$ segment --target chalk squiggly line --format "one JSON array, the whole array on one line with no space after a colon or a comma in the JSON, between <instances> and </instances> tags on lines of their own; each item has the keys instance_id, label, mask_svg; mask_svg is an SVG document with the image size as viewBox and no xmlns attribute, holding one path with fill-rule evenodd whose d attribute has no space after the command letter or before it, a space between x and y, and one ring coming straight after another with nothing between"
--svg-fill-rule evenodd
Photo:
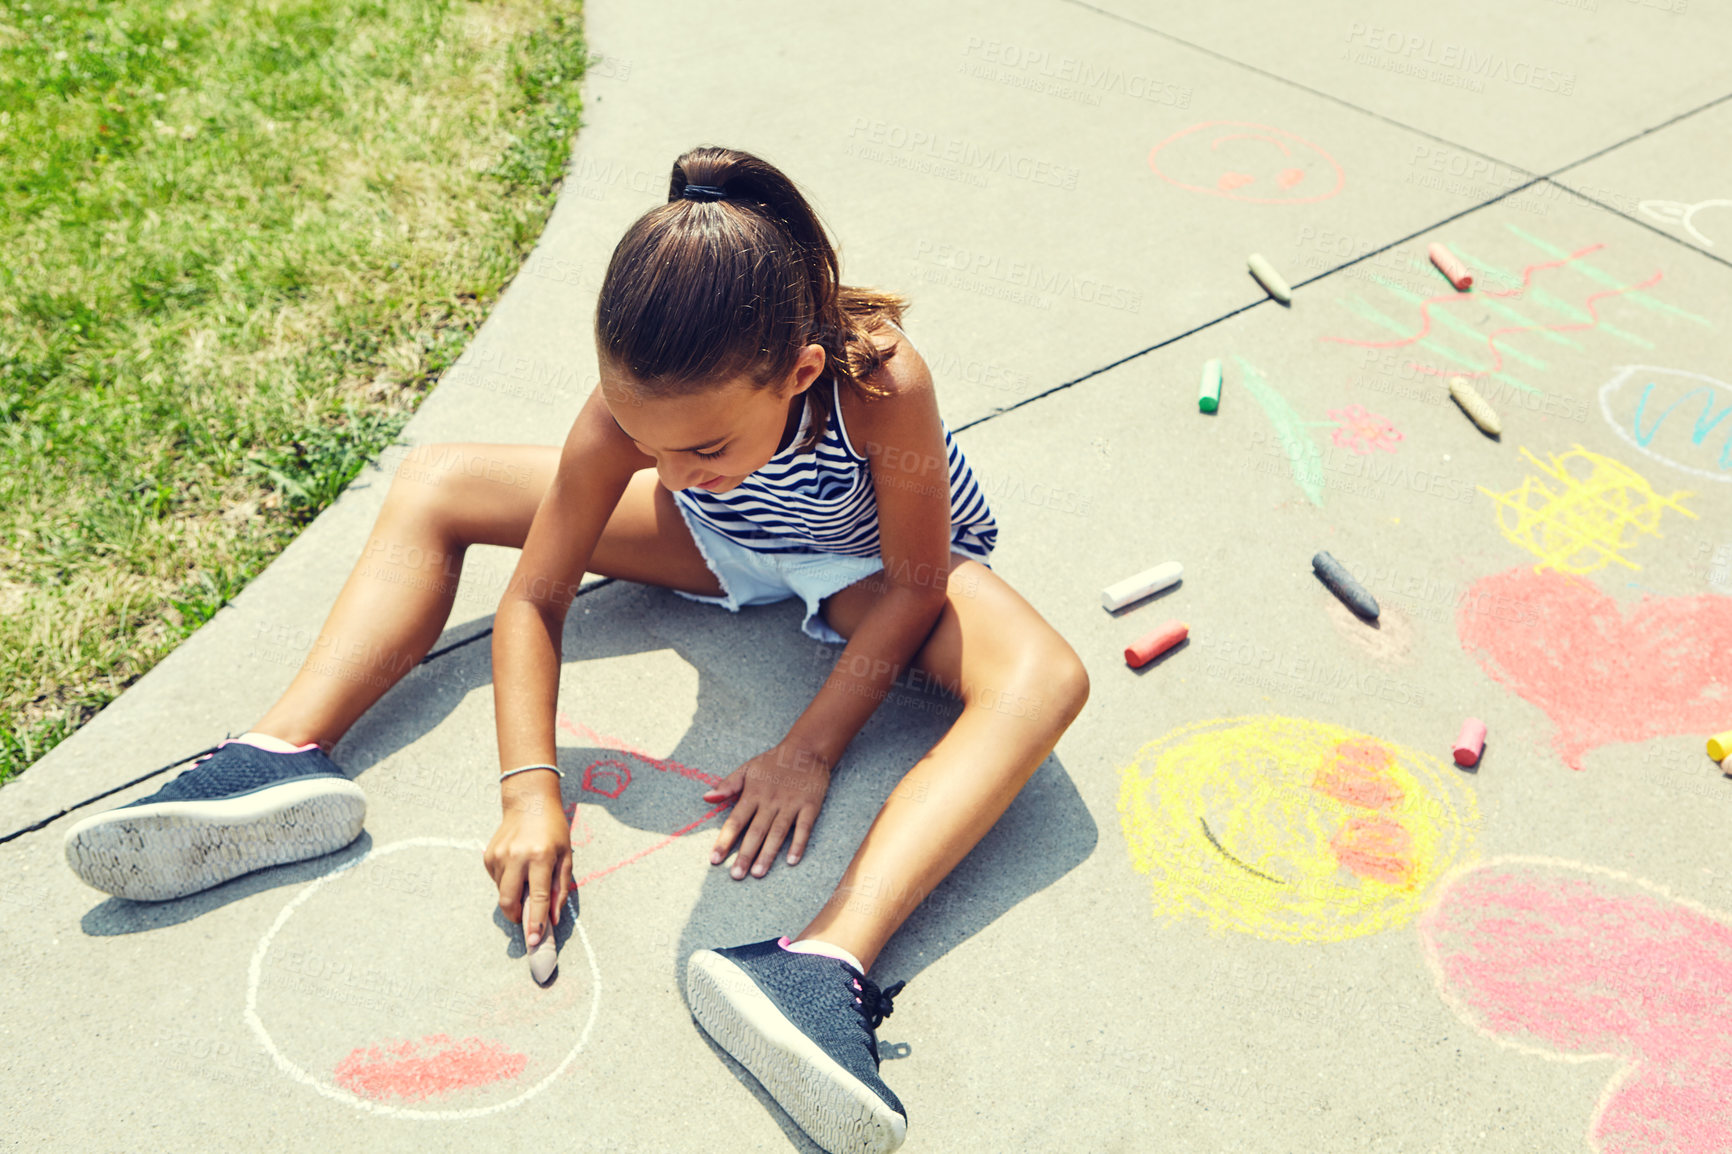
<instances>
[{"instance_id":1,"label":"chalk squiggly line","mask_svg":"<svg viewBox=\"0 0 1732 1154\"><path fill-rule=\"evenodd\" d=\"M1500 336L1524 332L1562 332L1596 327L1602 322L1595 306L1599 299L1647 289L1664 278L1659 270L1643 282L1589 294L1584 303L1592 319L1588 322L1569 322L1547 325L1507 326L1486 334L1485 339L1494 357L1494 363L1490 369L1461 372L1410 361L1411 366L1427 375L1444 376L1487 377L1501 371L1505 355L1496 342ZM1420 304L1423 325L1415 334L1393 341L1372 341L1326 336L1323 340L1359 347L1376 348L1392 348L1410 345L1423 340L1429 335L1432 325L1430 306L1435 303L1448 303L1465 299L1461 293L1450 293L1429 297ZM1490 297L1519 296L1529 288L1535 273L1564 266L1606 246L1597 242L1557 260L1528 265L1523 269L1521 286L1475 294Z\"/></svg>"}]
</instances>

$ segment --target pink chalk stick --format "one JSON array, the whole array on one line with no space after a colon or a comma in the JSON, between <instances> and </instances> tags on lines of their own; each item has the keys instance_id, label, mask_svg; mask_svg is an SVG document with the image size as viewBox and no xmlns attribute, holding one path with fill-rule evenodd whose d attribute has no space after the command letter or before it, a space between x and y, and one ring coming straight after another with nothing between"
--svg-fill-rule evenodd
<instances>
[{"instance_id":1,"label":"pink chalk stick","mask_svg":"<svg viewBox=\"0 0 1732 1154\"><path fill-rule=\"evenodd\" d=\"M1727 776L1732 777L1732 753L1720 763L1723 771Z\"/></svg>"},{"instance_id":2,"label":"pink chalk stick","mask_svg":"<svg viewBox=\"0 0 1732 1154\"><path fill-rule=\"evenodd\" d=\"M1468 718L1464 722L1454 748L1454 760L1459 766L1472 768L1477 765L1482 753L1488 730L1484 722L1474 718Z\"/></svg>"},{"instance_id":3,"label":"pink chalk stick","mask_svg":"<svg viewBox=\"0 0 1732 1154\"><path fill-rule=\"evenodd\" d=\"M1446 277L1457 290L1465 291L1473 285L1473 278L1461 261L1448 251L1442 244L1432 243L1428 248L1428 254L1432 262Z\"/></svg>"},{"instance_id":4,"label":"pink chalk stick","mask_svg":"<svg viewBox=\"0 0 1732 1154\"><path fill-rule=\"evenodd\" d=\"M1174 620L1165 623L1133 643L1124 650L1125 661L1131 668L1140 668L1186 639L1188 635L1188 627L1185 623Z\"/></svg>"}]
</instances>

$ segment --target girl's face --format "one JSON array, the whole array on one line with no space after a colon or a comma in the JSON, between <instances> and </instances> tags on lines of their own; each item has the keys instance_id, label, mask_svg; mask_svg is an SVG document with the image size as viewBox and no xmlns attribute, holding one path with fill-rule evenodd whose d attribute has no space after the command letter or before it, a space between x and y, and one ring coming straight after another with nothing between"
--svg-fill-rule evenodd
<instances>
[{"instance_id":1,"label":"girl's face","mask_svg":"<svg viewBox=\"0 0 1732 1154\"><path fill-rule=\"evenodd\" d=\"M760 388L743 376L718 387L683 396L654 399L641 396L624 378L604 369L601 384L603 397L616 423L641 451L655 460L660 483L671 491L694 487L720 493L731 489L771 460L781 442L793 412L791 403L808 389L823 371L827 355L820 344L803 348L790 376L779 384Z\"/></svg>"}]
</instances>

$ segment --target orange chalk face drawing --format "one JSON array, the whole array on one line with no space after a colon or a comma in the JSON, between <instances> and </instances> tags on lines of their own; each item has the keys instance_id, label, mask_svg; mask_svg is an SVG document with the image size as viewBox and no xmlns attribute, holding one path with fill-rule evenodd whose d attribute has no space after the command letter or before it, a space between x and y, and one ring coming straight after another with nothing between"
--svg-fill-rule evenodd
<instances>
[{"instance_id":1,"label":"orange chalk face drawing","mask_svg":"<svg viewBox=\"0 0 1732 1154\"><path fill-rule=\"evenodd\" d=\"M1180 130L1153 147L1147 161L1156 175L1177 187L1249 203L1270 204L1308 204L1331 198L1344 189L1345 175L1340 163L1319 146L1284 129L1253 122L1233 121L1208 121Z\"/></svg>"},{"instance_id":2,"label":"orange chalk face drawing","mask_svg":"<svg viewBox=\"0 0 1732 1154\"><path fill-rule=\"evenodd\" d=\"M1118 809L1134 867L1150 876L1156 916L1201 918L1217 930L1232 930L1278 941L1332 942L1395 928L1416 917L1436 880L1469 855L1479 816L1474 796L1459 774L1434 757L1331 724L1297 718L1258 716L1205 721L1180 728L1144 747L1122 774Z\"/></svg>"}]
</instances>

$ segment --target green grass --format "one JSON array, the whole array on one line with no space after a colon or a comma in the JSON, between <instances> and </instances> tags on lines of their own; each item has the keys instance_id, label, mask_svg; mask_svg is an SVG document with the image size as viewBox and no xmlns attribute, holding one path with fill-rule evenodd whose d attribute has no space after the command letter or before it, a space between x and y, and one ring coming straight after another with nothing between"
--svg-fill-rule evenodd
<instances>
[{"instance_id":1,"label":"green grass","mask_svg":"<svg viewBox=\"0 0 1732 1154\"><path fill-rule=\"evenodd\" d=\"M455 358L541 231L579 121L578 85L586 62L579 0L284 0L274 3L129 0L128 4L0 0L0 573L0 782L16 774L72 732L232 598L395 436L431 383Z\"/></svg>"}]
</instances>

